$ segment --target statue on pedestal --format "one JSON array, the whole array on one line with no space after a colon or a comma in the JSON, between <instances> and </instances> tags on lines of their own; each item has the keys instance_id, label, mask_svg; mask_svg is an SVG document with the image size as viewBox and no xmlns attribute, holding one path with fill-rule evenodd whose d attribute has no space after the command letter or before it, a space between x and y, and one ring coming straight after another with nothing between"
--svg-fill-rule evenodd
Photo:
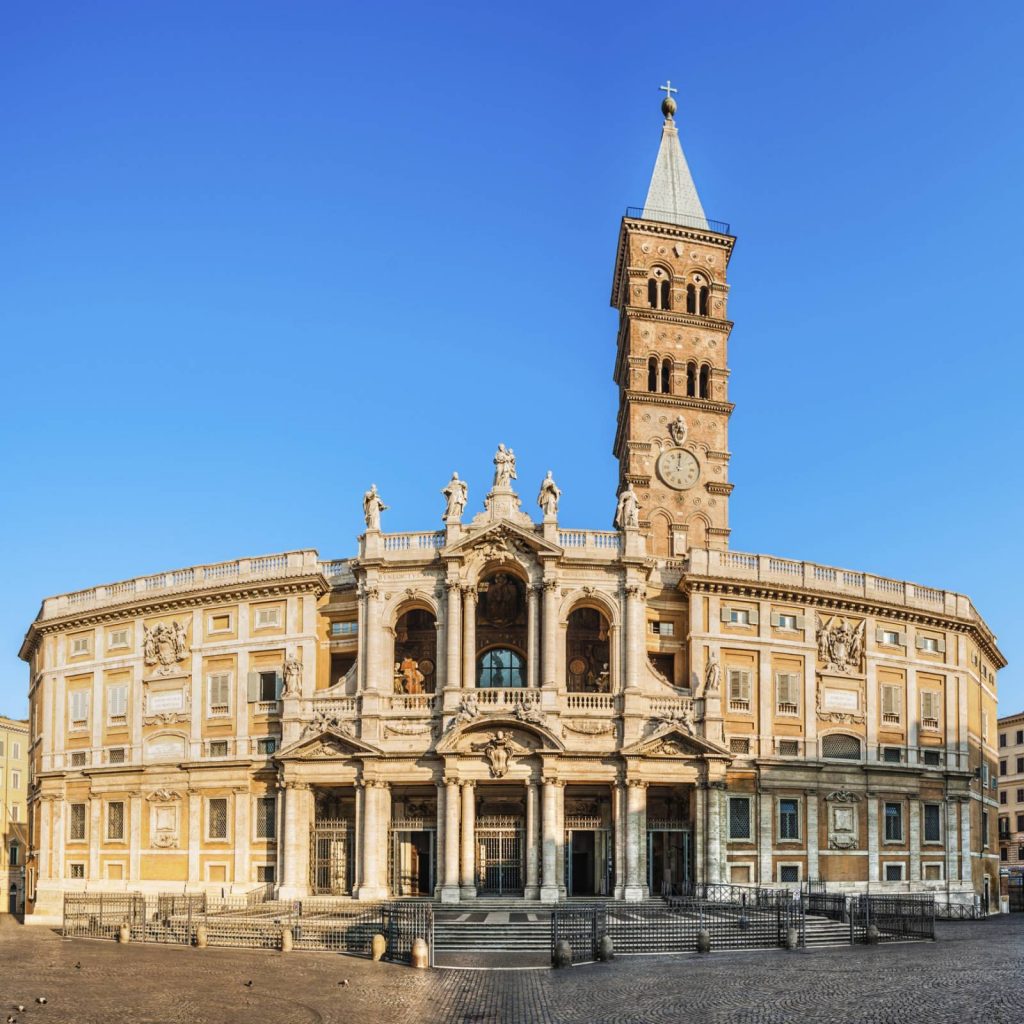
<instances>
[{"instance_id":1,"label":"statue on pedestal","mask_svg":"<svg viewBox=\"0 0 1024 1024\"><path fill-rule=\"evenodd\" d=\"M284 662L284 685L282 693L283 696L295 696L299 695L301 686L302 668L301 662L292 655Z\"/></svg>"},{"instance_id":2,"label":"statue on pedestal","mask_svg":"<svg viewBox=\"0 0 1024 1024\"><path fill-rule=\"evenodd\" d=\"M628 482L625 488L619 495L617 510L613 524L620 529L631 529L639 527L639 500L633 488L632 482Z\"/></svg>"},{"instance_id":3,"label":"statue on pedestal","mask_svg":"<svg viewBox=\"0 0 1024 1024\"><path fill-rule=\"evenodd\" d=\"M513 450L500 443L494 457L495 472L493 485L493 489L510 489L512 480L517 479L516 470L516 458Z\"/></svg>"},{"instance_id":4,"label":"statue on pedestal","mask_svg":"<svg viewBox=\"0 0 1024 1024\"><path fill-rule=\"evenodd\" d=\"M468 498L468 487L465 481L460 479L457 472L453 472L452 478L441 492L446 499L447 503L446 511L442 517L442 521L448 523L461 523L461 516L466 506Z\"/></svg>"},{"instance_id":5,"label":"statue on pedestal","mask_svg":"<svg viewBox=\"0 0 1024 1024\"><path fill-rule=\"evenodd\" d=\"M380 531L380 513L389 508L383 502L374 483L364 495L363 502L363 509L367 530Z\"/></svg>"},{"instance_id":6,"label":"statue on pedestal","mask_svg":"<svg viewBox=\"0 0 1024 1024\"><path fill-rule=\"evenodd\" d=\"M561 492L554 481L552 475L552 471L549 470L541 485L537 503L541 509L545 518L553 518L557 517L558 508Z\"/></svg>"}]
</instances>

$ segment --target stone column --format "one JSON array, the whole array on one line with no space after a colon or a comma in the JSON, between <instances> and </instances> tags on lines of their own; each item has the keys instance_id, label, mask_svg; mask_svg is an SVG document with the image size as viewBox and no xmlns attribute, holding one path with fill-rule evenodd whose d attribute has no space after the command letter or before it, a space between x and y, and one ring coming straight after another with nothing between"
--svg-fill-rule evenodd
<instances>
[{"instance_id":1,"label":"stone column","mask_svg":"<svg viewBox=\"0 0 1024 1024\"><path fill-rule=\"evenodd\" d=\"M444 806L445 810L444 848L443 881L441 897L442 903L458 903L460 898L459 881L460 819L460 789L458 779L447 775L444 780L445 788Z\"/></svg>"},{"instance_id":2,"label":"stone column","mask_svg":"<svg viewBox=\"0 0 1024 1024\"><path fill-rule=\"evenodd\" d=\"M820 878L819 847L818 805L819 799L817 791L806 791L806 817L807 875L808 879L816 880Z\"/></svg>"},{"instance_id":3,"label":"stone column","mask_svg":"<svg viewBox=\"0 0 1024 1024\"><path fill-rule=\"evenodd\" d=\"M391 675L389 665L387 674L382 674L383 630L381 620L379 588L375 585L368 585L364 588L365 600L365 609L364 620L366 632L366 642L365 646L367 663L366 667L365 690L391 692L391 686L388 682Z\"/></svg>"},{"instance_id":4,"label":"stone column","mask_svg":"<svg viewBox=\"0 0 1024 1024\"><path fill-rule=\"evenodd\" d=\"M708 816L707 837L708 859L708 882L720 884L723 880L723 847L722 838L723 832L722 825L725 782L721 781L709 782L708 797Z\"/></svg>"},{"instance_id":5,"label":"stone column","mask_svg":"<svg viewBox=\"0 0 1024 1024\"><path fill-rule=\"evenodd\" d=\"M52 851L52 846L54 842L53 827L53 811L54 801L51 795L40 796L39 810L40 834L36 841L38 851L37 858L37 876L40 881L51 878L54 859Z\"/></svg>"},{"instance_id":6,"label":"stone column","mask_svg":"<svg viewBox=\"0 0 1024 1024\"><path fill-rule=\"evenodd\" d=\"M193 887L198 885L200 880L199 850L200 852L202 812L202 795L199 790L188 788L188 830L187 834L188 848L188 886Z\"/></svg>"},{"instance_id":7,"label":"stone column","mask_svg":"<svg viewBox=\"0 0 1024 1024\"><path fill-rule=\"evenodd\" d=\"M435 859L434 899L440 899L441 889L444 879L444 861L446 820L445 807L445 787L443 782L435 782L437 798L436 805Z\"/></svg>"},{"instance_id":8,"label":"stone column","mask_svg":"<svg viewBox=\"0 0 1024 1024\"><path fill-rule=\"evenodd\" d=\"M309 891L309 877L310 835L314 810L314 799L311 787L304 783L288 782L285 787L278 790L278 800L284 799L284 812L280 817L284 825L284 833L279 839L278 848L283 854L284 862L283 871L278 876L284 880L279 895L287 899L304 897ZM239 801L249 798L238 796Z\"/></svg>"},{"instance_id":9,"label":"stone column","mask_svg":"<svg viewBox=\"0 0 1024 1024\"><path fill-rule=\"evenodd\" d=\"M460 644L462 631L461 620L461 589L457 580L449 579L446 584L448 589L446 620L447 661L446 668L446 687L455 689L461 686Z\"/></svg>"},{"instance_id":10,"label":"stone column","mask_svg":"<svg viewBox=\"0 0 1024 1024\"><path fill-rule=\"evenodd\" d=\"M382 788L384 784L376 780L365 780L363 784L363 807L361 843L363 868L362 873L362 883L358 892L358 900L378 900L386 897L386 887L380 883L380 854L382 846L381 836L382 824L380 810ZM387 841L385 827L383 844Z\"/></svg>"},{"instance_id":11,"label":"stone column","mask_svg":"<svg viewBox=\"0 0 1024 1024\"><path fill-rule=\"evenodd\" d=\"M478 596L475 587L466 587L463 591L463 640L462 663L462 683L465 688L474 688L476 683L476 608Z\"/></svg>"},{"instance_id":12,"label":"stone column","mask_svg":"<svg viewBox=\"0 0 1024 1024\"><path fill-rule=\"evenodd\" d=\"M472 898L476 896L475 857L475 781L465 781L462 785L461 797L462 803L461 825L462 833L460 886L460 894L462 898Z\"/></svg>"},{"instance_id":13,"label":"stone column","mask_svg":"<svg viewBox=\"0 0 1024 1024\"><path fill-rule=\"evenodd\" d=\"M143 809L143 801L141 795L135 794L130 797L129 806L130 819L129 824L129 858L128 879L132 882L138 882L140 878L141 846L141 832Z\"/></svg>"},{"instance_id":14,"label":"stone column","mask_svg":"<svg viewBox=\"0 0 1024 1024\"><path fill-rule=\"evenodd\" d=\"M557 835L559 797L561 793L561 782L557 779L549 777L543 779L542 800L543 805L542 820L542 876L540 892L540 900L547 902L556 902L559 897L557 877L557 859L560 846Z\"/></svg>"},{"instance_id":15,"label":"stone column","mask_svg":"<svg viewBox=\"0 0 1024 1024\"><path fill-rule=\"evenodd\" d=\"M546 579L543 584L543 686L552 686L556 685L557 649L558 630L557 625L557 593L558 581L553 579Z\"/></svg>"},{"instance_id":16,"label":"stone column","mask_svg":"<svg viewBox=\"0 0 1024 1024\"><path fill-rule=\"evenodd\" d=\"M63 879L66 871L66 844L65 801L57 797L53 802L53 837L54 859L50 878Z\"/></svg>"},{"instance_id":17,"label":"stone column","mask_svg":"<svg viewBox=\"0 0 1024 1024\"><path fill-rule=\"evenodd\" d=\"M612 788L613 856L614 877L613 882L613 899L622 899L627 882L625 857L626 841L625 786L621 780L617 780Z\"/></svg>"},{"instance_id":18,"label":"stone column","mask_svg":"<svg viewBox=\"0 0 1024 1024\"><path fill-rule=\"evenodd\" d=\"M234 860L232 881L234 885L243 885L249 882L250 848L250 790L246 787L237 787L232 790L234 801Z\"/></svg>"},{"instance_id":19,"label":"stone column","mask_svg":"<svg viewBox=\"0 0 1024 1024\"><path fill-rule=\"evenodd\" d=\"M643 622L643 603L646 592L644 584L634 584L626 585L625 592L626 603L625 628L625 688L634 688L640 686L640 659L645 647L645 640Z\"/></svg>"},{"instance_id":20,"label":"stone column","mask_svg":"<svg viewBox=\"0 0 1024 1024\"><path fill-rule=\"evenodd\" d=\"M539 873L538 796L538 784L531 779L526 782L526 834L525 838L526 848L526 876L524 894L526 899L538 899L540 894L539 885Z\"/></svg>"},{"instance_id":21,"label":"stone column","mask_svg":"<svg viewBox=\"0 0 1024 1024\"><path fill-rule=\"evenodd\" d=\"M957 803L954 798L947 798L944 805L946 837L946 855L947 859L946 876L948 881L955 881L959 879L959 854L957 836Z\"/></svg>"},{"instance_id":22,"label":"stone column","mask_svg":"<svg viewBox=\"0 0 1024 1024\"><path fill-rule=\"evenodd\" d=\"M89 814L90 818L88 834L89 842L87 878L91 881L96 881L100 878L99 855L101 843L105 842L106 836L103 809L103 802L101 798L92 795L89 800Z\"/></svg>"},{"instance_id":23,"label":"stone column","mask_svg":"<svg viewBox=\"0 0 1024 1024\"><path fill-rule=\"evenodd\" d=\"M758 793L759 813L758 844L759 866L759 883L763 886L772 882L774 874L773 867L773 838L775 811L773 794L763 791Z\"/></svg>"},{"instance_id":24,"label":"stone column","mask_svg":"<svg viewBox=\"0 0 1024 1024\"><path fill-rule=\"evenodd\" d=\"M644 882L645 866L643 862L646 843L640 833L643 827L646 810L646 783L638 780L627 780L626 823L626 886L623 899L634 901L642 900L644 895Z\"/></svg>"},{"instance_id":25,"label":"stone column","mask_svg":"<svg viewBox=\"0 0 1024 1024\"><path fill-rule=\"evenodd\" d=\"M971 812L972 802L969 797L960 803L961 851L961 881L973 885L973 870L971 844Z\"/></svg>"},{"instance_id":26,"label":"stone column","mask_svg":"<svg viewBox=\"0 0 1024 1024\"><path fill-rule=\"evenodd\" d=\"M909 881L913 883L920 882L921 878L921 805L918 799L912 798L909 803L909 847L910 851L909 866Z\"/></svg>"},{"instance_id":27,"label":"stone column","mask_svg":"<svg viewBox=\"0 0 1024 1024\"><path fill-rule=\"evenodd\" d=\"M694 882L699 883L707 882L706 863L707 853L705 831L706 805L706 790L702 782L698 782L694 788Z\"/></svg>"},{"instance_id":28,"label":"stone column","mask_svg":"<svg viewBox=\"0 0 1024 1024\"><path fill-rule=\"evenodd\" d=\"M868 846L868 882L878 882L880 877L879 856L879 808L877 798L873 795L868 795L867 800Z\"/></svg>"},{"instance_id":29,"label":"stone column","mask_svg":"<svg viewBox=\"0 0 1024 1024\"><path fill-rule=\"evenodd\" d=\"M387 899L390 893L388 871L389 844L392 838L390 829L392 818L392 798L390 782L380 781L377 785L378 812L377 875L375 880L382 898Z\"/></svg>"},{"instance_id":30,"label":"stone column","mask_svg":"<svg viewBox=\"0 0 1024 1024\"><path fill-rule=\"evenodd\" d=\"M536 688L539 684L539 653L540 649L538 632L539 618L539 605L538 588L535 584L527 587L527 687Z\"/></svg>"}]
</instances>

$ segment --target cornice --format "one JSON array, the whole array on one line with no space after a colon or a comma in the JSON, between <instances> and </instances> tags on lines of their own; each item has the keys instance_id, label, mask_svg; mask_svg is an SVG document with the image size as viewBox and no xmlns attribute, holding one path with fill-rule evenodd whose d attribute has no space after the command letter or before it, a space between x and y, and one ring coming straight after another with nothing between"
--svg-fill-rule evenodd
<instances>
[{"instance_id":1,"label":"cornice","mask_svg":"<svg viewBox=\"0 0 1024 1024\"><path fill-rule=\"evenodd\" d=\"M640 321L649 320L655 323L669 324L708 329L718 333L730 334L734 326L733 321L712 317L704 317L679 311L654 309L649 307L627 303L624 309L625 320L629 323Z\"/></svg>"},{"instance_id":2,"label":"cornice","mask_svg":"<svg viewBox=\"0 0 1024 1024\"><path fill-rule=\"evenodd\" d=\"M735 407L734 403L717 401L710 399L702 399L671 394L624 389L626 401L631 401L641 404L656 404L696 410L730 416Z\"/></svg>"}]
</instances>

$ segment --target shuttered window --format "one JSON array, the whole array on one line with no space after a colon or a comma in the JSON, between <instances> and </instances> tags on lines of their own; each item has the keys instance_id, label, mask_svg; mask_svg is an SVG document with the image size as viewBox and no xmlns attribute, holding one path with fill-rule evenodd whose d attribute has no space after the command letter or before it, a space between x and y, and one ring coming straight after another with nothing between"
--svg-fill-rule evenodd
<instances>
[{"instance_id":1,"label":"shuttered window","mask_svg":"<svg viewBox=\"0 0 1024 1024\"><path fill-rule=\"evenodd\" d=\"M940 692L924 690L921 694L921 705L922 727L926 729L939 729Z\"/></svg>"},{"instance_id":2,"label":"shuttered window","mask_svg":"<svg viewBox=\"0 0 1024 1024\"><path fill-rule=\"evenodd\" d=\"M78 725L87 723L89 714L89 691L84 689L72 691L70 695L71 711L71 721L73 725Z\"/></svg>"},{"instance_id":3,"label":"shuttered window","mask_svg":"<svg viewBox=\"0 0 1024 1024\"><path fill-rule=\"evenodd\" d=\"M208 678L208 706L210 715L227 715L230 710L231 673L227 672L212 673Z\"/></svg>"},{"instance_id":4,"label":"shuttered window","mask_svg":"<svg viewBox=\"0 0 1024 1024\"><path fill-rule=\"evenodd\" d=\"M110 686L107 692L108 706L108 718L113 721L124 720L127 712L127 695L128 689L127 685L122 684Z\"/></svg>"},{"instance_id":5,"label":"shuttered window","mask_svg":"<svg viewBox=\"0 0 1024 1024\"><path fill-rule=\"evenodd\" d=\"M776 673L777 713L787 715L798 715L799 707L800 676L795 673Z\"/></svg>"},{"instance_id":6,"label":"shuttered window","mask_svg":"<svg viewBox=\"0 0 1024 1024\"><path fill-rule=\"evenodd\" d=\"M899 724L901 720L902 702L902 692L901 687L889 684L883 684L881 688L881 698L882 721L891 724Z\"/></svg>"},{"instance_id":7,"label":"shuttered window","mask_svg":"<svg viewBox=\"0 0 1024 1024\"><path fill-rule=\"evenodd\" d=\"M751 674L749 670L729 669L728 677L730 710L749 710L751 698Z\"/></svg>"}]
</instances>

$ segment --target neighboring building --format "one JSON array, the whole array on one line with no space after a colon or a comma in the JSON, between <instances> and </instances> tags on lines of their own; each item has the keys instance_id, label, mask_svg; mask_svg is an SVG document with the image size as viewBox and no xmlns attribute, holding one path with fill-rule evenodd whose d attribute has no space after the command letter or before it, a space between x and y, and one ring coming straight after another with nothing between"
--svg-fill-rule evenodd
<instances>
[{"instance_id":1,"label":"neighboring building","mask_svg":"<svg viewBox=\"0 0 1024 1024\"><path fill-rule=\"evenodd\" d=\"M29 724L27 720L17 720L0 716L0 859L0 913L22 913L25 905L25 866L28 854L29 736Z\"/></svg>"},{"instance_id":2,"label":"neighboring building","mask_svg":"<svg viewBox=\"0 0 1024 1024\"><path fill-rule=\"evenodd\" d=\"M354 558L326 562L310 549L178 570L49 598L28 630L20 655L29 663L34 777L32 808L39 916L57 914L65 890L241 890L272 883L281 894L434 895L448 903L488 893L554 901L571 895L641 899L698 881L773 884L825 878L833 888L895 892L930 890L967 902L996 885L996 671L1006 664L993 635L966 596L852 570L729 550L728 262L735 242L726 225L706 220L679 145L670 98L647 204L621 221L612 292L619 334L608 354L620 398L615 443L622 492L614 531L570 528L559 522L557 487L541 484L539 522L520 509L512 451L498 448L493 485L479 514L467 513L462 481L449 482L443 530L382 534L376 489L363 497L367 526Z\"/></svg>"},{"instance_id":3,"label":"neighboring building","mask_svg":"<svg viewBox=\"0 0 1024 1024\"><path fill-rule=\"evenodd\" d=\"M998 719L998 754L999 758L998 775L998 797L999 801L998 818L999 853L1001 868L1006 869L1012 874L1024 874L1024 711Z\"/></svg>"}]
</instances>

